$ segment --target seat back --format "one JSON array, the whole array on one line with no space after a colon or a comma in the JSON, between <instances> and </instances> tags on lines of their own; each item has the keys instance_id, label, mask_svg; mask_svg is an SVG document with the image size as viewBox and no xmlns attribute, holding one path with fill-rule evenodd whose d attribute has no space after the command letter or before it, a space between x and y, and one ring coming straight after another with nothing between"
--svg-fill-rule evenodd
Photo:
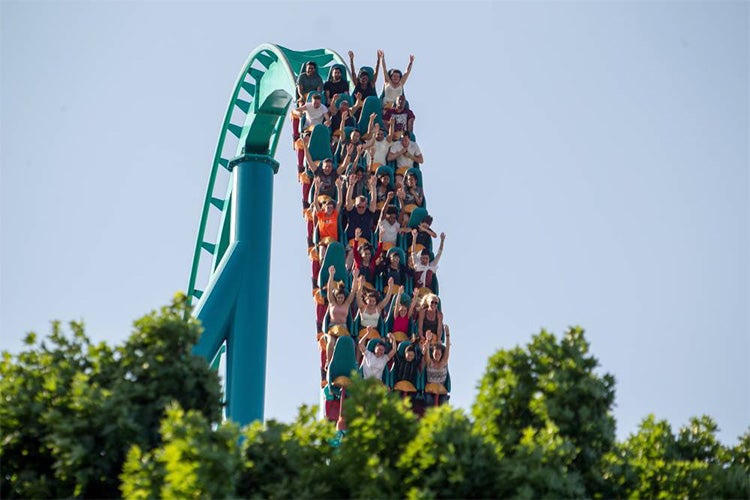
<instances>
[{"instance_id":1,"label":"seat back","mask_svg":"<svg viewBox=\"0 0 750 500\"><path fill-rule=\"evenodd\" d=\"M419 225L428 214L427 210L423 207L417 207L411 212L409 220L409 225L408 223L409 228L417 228Z\"/></svg>"},{"instance_id":2,"label":"seat back","mask_svg":"<svg viewBox=\"0 0 750 500\"><path fill-rule=\"evenodd\" d=\"M361 111L359 120L357 124L357 127L361 134L365 134L367 132L369 123L369 118L372 113L377 114L374 123L379 124L381 129L387 133L387 129L385 128L385 124L382 117L382 107L380 99L374 96L369 96L364 101Z\"/></svg>"},{"instance_id":3,"label":"seat back","mask_svg":"<svg viewBox=\"0 0 750 500\"><path fill-rule=\"evenodd\" d=\"M327 285L329 274L329 268L332 264L335 268L334 280L348 283L349 277L345 264L346 251L344 246L339 242L331 242L327 247L318 277L318 286L322 288Z\"/></svg>"},{"instance_id":4,"label":"seat back","mask_svg":"<svg viewBox=\"0 0 750 500\"><path fill-rule=\"evenodd\" d=\"M337 397L340 393L341 377L350 379L352 375L357 369L354 341L351 337L340 337L336 342L327 374L328 389L332 395ZM337 383L335 387L334 382Z\"/></svg>"},{"instance_id":5,"label":"seat back","mask_svg":"<svg viewBox=\"0 0 750 500\"><path fill-rule=\"evenodd\" d=\"M331 147L331 136L329 128L322 124L318 124L313 129L308 146L311 155L314 161L320 161L326 158L333 158Z\"/></svg>"}]
</instances>

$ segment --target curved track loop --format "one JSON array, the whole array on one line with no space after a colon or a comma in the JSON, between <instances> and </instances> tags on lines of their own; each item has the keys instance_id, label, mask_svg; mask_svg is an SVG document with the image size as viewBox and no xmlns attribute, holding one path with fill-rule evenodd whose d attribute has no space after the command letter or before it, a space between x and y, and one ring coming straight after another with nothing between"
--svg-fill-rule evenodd
<instances>
[{"instance_id":1,"label":"curved track loop","mask_svg":"<svg viewBox=\"0 0 750 500\"><path fill-rule=\"evenodd\" d=\"M295 96L295 87L300 68L304 62L311 60L317 62L321 75L327 74L327 68L334 64L346 64L337 53L329 49L321 49L298 52L278 45L262 44L251 53L239 74L230 98L213 159L201 216L187 291L189 304L194 305L194 299L200 300L206 287L211 281L218 266L231 243L229 222L231 214L232 182L228 181L223 187L217 185L221 168L229 170L231 158L248 152L274 157L284 120L263 120L259 111L275 91L282 90L291 96ZM213 239L207 233L208 217L217 210L220 220L218 232ZM205 260L210 255L211 263L207 270Z\"/></svg>"}]
</instances>

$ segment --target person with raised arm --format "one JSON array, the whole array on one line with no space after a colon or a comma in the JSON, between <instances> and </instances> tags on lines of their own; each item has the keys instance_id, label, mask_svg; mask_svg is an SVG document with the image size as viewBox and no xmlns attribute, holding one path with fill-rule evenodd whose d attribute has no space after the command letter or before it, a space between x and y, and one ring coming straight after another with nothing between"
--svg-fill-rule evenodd
<instances>
[{"instance_id":1,"label":"person with raised arm","mask_svg":"<svg viewBox=\"0 0 750 500\"><path fill-rule=\"evenodd\" d=\"M329 322L327 330L325 333L327 337L326 346L326 362L325 369L327 370L331 360L336 341L340 336L350 334L347 323L350 308L353 301L356 296L358 283L358 273L355 269L352 273L352 286L350 292L347 297L343 284L337 287L334 280L335 266L331 265L328 269L329 273L328 277L327 286L328 306L327 311L329 318Z\"/></svg>"},{"instance_id":2,"label":"person with raised arm","mask_svg":"<svg viewBox=\"0 0 750 500\"><path fill-rule=\"evenodd\" d=\"M384 93L383 106L385 110L394 106L398 97L404 94L404 86L410 75L415 56L410 55L408 65L406 71L402 74L401 70L393 69L387 70L384 53L382 50L378 50L379 59L382 65L384 80Z\"/></svg>"},{"instance_id":3,"label":"person with raised arm","mask_svg":"<svg viewBox=\"0 0 750 500\"><path fill-rule=\"evenodd\" d=\"M358 93L364 101L365 97L374 96L378 96L375 87L378 76L381 59L381 51L378 50L377 59L372 77L367 70L363 67L359 69L359 72L355 71L354 56L354 52L350 50L348 53L350 64L350 70L353 78L355 78L355 87L352 94L356 97Z\"/></svg>"},{"instance_id":4,"label":"person with raised arm","mask_svg":"<svg viewBox=\"0 0 750 500\"><path fill-rule=\"evenodd\" d=\"M373 353L367 349L367 343L371 340L367 335L363 335L358 344L360 351L363 355L362 370L364 378L371 378L382 379L383 371L387 363L395 356L397 348L395 338L389 333L387 337L391 342L391 350L386 356L385 351L385 345L382 340L378 340Z\"/></svg>"},{"instance_id":5,"label":"person with raised arm","mask_svg":"<svg viewBox=\"0 0 750 500\"><path fill-rule=\"evenodd\" d=\"M440 234L440 243L438 251L433 260L430 260L430 252L425 247L419 253L416 248L417 242L417 229L412 229L411 262L415 275L414 284L415 288L428 288L432 289L432 279L438 269L438 265L444 248L444 242L446 236L444 232Z\"/></svg>"},{"instance_id":6,"label":"person with raised arm","mask_svg":"<svg viewBox=\"0 0 750 500\"><path fill-rule=\"evenodd\" d=\"M355 228L355 237L352 246L352 251L354 262L354 266L359 272L364 279L367 285L374 289L377 265L382 261L381 255L382 251L382 245L378 244L375 254L372 253L372 246L369 244L361 244L360 240L362 236L362 232L360 228Z\"/></svg>"},{"instance_id":7,"label":"person with raised arm","mask_svg":"<svg viewBox=\"0 0 750 500\"><path fill-rule=\"evenodd\" d=\"M315 179L320 179L320 183L315 185L316 189L315 196L326 195L332 198L337 195L336 186L336 182L339 177L338 173L334 169L333 158L328 158L318 161L314 161L310 152L308 144L303 141L302 145L307 166L313 174Z\"/></svg>"},{"instance_id":8,"label":"person with raised arm","mask_svg":"<svg viewBox=\"0 0 750 500\"><path fill-rule=\"evenodd\" d=\"M394 198L394 192L390 190L387 194L383 204L377 226L379 242L386 251L396 245L398 236L402 231L401 226L397 219L398 209L390 203Z\"/></svg>"},{"instance_id":9,"label":"person with raised arm","mask_svg":"<svg viewBox=\"0 0 750 500\"><path fill-rule=\"evenodd\" d=\"M337 103L339 95L337 93L329 104L329 111L331 115L330 124L330 129L332 133L332 136L337 136L342 140L345 136L345 127L356 127L356 121L352 112L350 104L347 99L342 99Z\"/></svg>"},{"instance_id":10,"label":"person with raised arm","mask_svg":"<svg viewBox=\"0 0 750 500\"><path fill-rule=\"evenodd\" d=\"M409 325L410 319L413 315L414 309L418 301L415 297L411 302L408 308L403 304L402 299L404 292L404 287L399 285L394 305L389 311L386 320L391 322L391 332L402 340L409 338Z\"/></svg>"},{"instance_id":11,"label":"person with raised arm","mask_svg":"<svg viewBox=\"0 0 750 500\"><path fill-rule=\"evenodd\" d=\"M393 283L392 279L388 282L389 287L382 301L378 302L377 291L370 289L364 290L365 281L363 276L359 276L359 280L356 297L358 309L357 315L360 321L360 328L364 328L368 327L377 328L379 321L382 317L382 312L389 302L392 296L391 286Z\"/></svg>"},{"instance_id":12,"label":"person with raised arm","mask_svg":"<svg viewBox=\"0 0 750 500\"><path fill-rule=\"evenodd\" d=\"M449 357L451 344L449 327L445 324L445 345L435 340L435 334L430 331L426 331L426 338L422 347L426 362L426 380L427 384L439 384L444 386L447 378Z\"/></svg>"},{"instance_id":13,"label":"person with raised arm","mask_svg":"<svg viewBox=\"0 0 750 500\"><path fill-rule=\"evenodd\" d=\"M388 134L383 130L378 123L374 123L370 137L364 144L366 150L368 171L372 174L376 173L378 167L386 164L388 154L393 143L394 132L394 120L388 121L389 127Z\"/></svg>"}]
</instances>

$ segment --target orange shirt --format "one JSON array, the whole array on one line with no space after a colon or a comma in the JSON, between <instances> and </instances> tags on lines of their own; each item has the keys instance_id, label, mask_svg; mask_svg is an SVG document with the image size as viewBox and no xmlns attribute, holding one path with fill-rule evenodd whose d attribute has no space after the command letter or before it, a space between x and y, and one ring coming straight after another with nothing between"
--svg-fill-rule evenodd
<instances>
[{"instance_id":1,"label":"orange shirt","mask_svg":"<svg viewBox=\"0 0 750 500\"><path fill-rule=\"evenodd\" d=\"M324 212L318 212L317 214L319 237L321 239L328 237L338 240L338 211L334 209L332 213L328 215Z\"/></svg>"}]
</instances>

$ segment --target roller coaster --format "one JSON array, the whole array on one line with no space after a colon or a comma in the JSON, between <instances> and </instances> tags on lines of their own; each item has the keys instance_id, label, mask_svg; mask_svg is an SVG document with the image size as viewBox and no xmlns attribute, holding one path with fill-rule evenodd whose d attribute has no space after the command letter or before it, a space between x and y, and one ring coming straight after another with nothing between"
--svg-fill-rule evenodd
<instances>
[{"instance_id":1,"label":"roller coaster","mask_svg":"<svg viewBox=\"0 0 750 500\"><path fill-rule=\"evenodd\" d=\"M339 420L341 403L353 372L377 377L390 389L409 399L418 414L428 406L441 404L450 397L450 376L446 369L450 347L449 328L443 325L436 271L445 236L440 234L440 249L433 254L433 237L420 165L422 157L416 142L404 89L408 72L387 71L379 50L376 67L363 66L355 73L353 53L348 64L332 49L294 51L278 45L262 44L250 54L236 81L220 131L203 204L187 292L193 314L205 328L193 353L205 357L216 369L223 358L225 366L225 415L242 425L264 418L273 182L280 165L274 158L283 127L291 108L293 134L312 271L316 332L319 346L321 389L325 418ZM374 91L381 63L387 77L380 96ZM217 234L209 234L209 219L219 222Z\"/></svg>"}]
</instances>

